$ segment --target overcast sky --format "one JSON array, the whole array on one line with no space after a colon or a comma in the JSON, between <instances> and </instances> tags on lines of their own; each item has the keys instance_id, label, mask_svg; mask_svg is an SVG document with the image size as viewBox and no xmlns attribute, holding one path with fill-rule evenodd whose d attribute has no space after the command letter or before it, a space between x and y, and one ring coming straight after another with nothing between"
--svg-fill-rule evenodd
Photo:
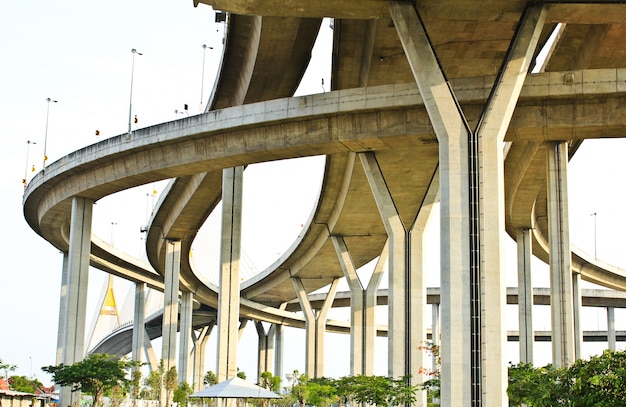
<instances>
[{"instance_id":1,"label":"overcast sky","mask_svg":"<svg viewBox=\"0 0 626 407\"><path fill-rule=\"evenodd\" d=\"M0 175L4 232L0 236L0 252L3 262L0 273L0 309L2 313L2 333L0 337L0 360L18 365L17 375L35 375L46 382L46 377L39 367L54 364L56 344L62 255L49 244L33 232L24 220L22 209L23 177L32 178L31 166L41 171L47 122L47 153L50 163L79 148L125 132L128 125L132 48L144 54L135 56L133 98L133 114L138 116L138 126L143 127L201 112L201 94L206 100L210 93L221 53L222 25L214 23L213 12L206 4L194 8L192 0L115 0L95 3L75 0L43 1L4 0L0 4L0 36L3 40L3 56L0 60ZM626 143L621 140L585 142L570 166L570 217L574 243L592 254L596 246L599 258L626 268L626 250L623 177L626 172ZM245 232L244 248L261 269L288 247L289 240L306 220L319 185L324 160L312 160L304 174L295 167L274 167L277 176L261 190L282 185L287 193L273 215L265 216L248 209L246 219L271 220L273 216L286 218L286 225L271 239L264 233ZM152 191L162 192L162 183L141 187L120 197L104 199L94 207L94 233L135 256L143 257L140 229L154 201ZM330 51L328 46L318 68L309 74L306 87L300 93L320 93L323 77L328 91ZM330 376L348 375L349 361L345 348L338 347L331 355L328 345L327 371ZM285 359L285 373L295 369L304 370L304 356L297 351ZM94 271L90 277L90 292L98 293L104 279L102 272ZM607 325L600 312L593 311L585 320L601 329ZM249 327L243 347L256 348L254 329ZM253 376L256 360L242 360L242 370ZM536 286L548 286L545 270L535 276ZM514 245L509 245L507 264L514 264ZM260 169L254 184L258 185L269 176ZM348 345L347 337L333 338L333 344ZM301 209L286 217L284 208L295 206ZM323 43L330 42L330 30L325 26ZM509 285L515 285L515 270L509 272ZM91 313L97 298L98 294L89 296ZM205 56L204 89L201 88L203 56ZM377 373L385 375L385 364L377 365ZM250 198L259 209L263 199ZM189 106L187 113L175 113L182 111L185 104ZM307 174L307 182L296 182ZM46 97L59 102L48 104ZM204 51L203 44L213 48ZM510 360L517 358L514 350Z\"/></svg>"}]
</instances>

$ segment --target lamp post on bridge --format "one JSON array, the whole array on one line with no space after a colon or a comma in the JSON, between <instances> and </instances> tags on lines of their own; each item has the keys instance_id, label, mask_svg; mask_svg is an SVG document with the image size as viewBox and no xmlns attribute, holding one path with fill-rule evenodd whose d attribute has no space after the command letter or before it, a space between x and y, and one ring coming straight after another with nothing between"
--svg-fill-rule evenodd
<instances>
[{"instance_id":1,"label":"lamp post on bridge","mask_svg":"<svg viewBox=\"0 0 626 407\"><path fill-rule=\"evenodd\" d=\"M213 47L212 47L205 44L202 45L203 51L203 55L201 83L200 109L202 114L203 106L203 100L204 102L203 95L204 85L205 65L206 49L213 49Z\"/></svg>"},{"instance_id":2,"label":"lamp post on bridge","mask_svg":"<svg viewBox=\"0 0 626 407\"><path fill-rule=\"evenodd\" d=\"M46 162L48 158L47 155L47 146L48 130L49 118L50 102L56 103L59 102L48 97L46 100L47 102L46 124L45 131L44 145L43 156L43 161L42 172L45 172L46 166Z\"/></svg>"},{"instance_id":3,"label":"lamp post on bridge","mask_svg":"<svg viewBox=\"0 0 626 407\"><path fill-rule=\"evenodd\" d=\"M29 165L29 154L30 146L31 144L35 144L37 143L32 141L28 140L27 139L27 144L26 161L25 174L23 179L23 183L25 190L27 186L28 171ZM32 167L34 172L34 164Z\"/></svg>"},{"instance_id":4,"label":"lamp post on bridge","mask_svg":"<svg viewBox=\"0 0 626 407\"><path fill-rule=\"evenodd\" d=\"M134 48L131 50L132 54L131 76L130 89L129 114L128 125L128 129L127 138L130 138L131 134L132 112L132 106L133 88L134 74L135 54L142 55L144 55L143 54L139 52Z\"/></svg>"}]
</instances>

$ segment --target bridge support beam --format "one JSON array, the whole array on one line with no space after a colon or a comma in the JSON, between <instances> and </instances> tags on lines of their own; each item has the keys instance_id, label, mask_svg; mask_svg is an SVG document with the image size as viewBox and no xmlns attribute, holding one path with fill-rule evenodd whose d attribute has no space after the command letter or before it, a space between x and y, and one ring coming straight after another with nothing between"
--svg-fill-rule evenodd
<instances>
[{"instance_id":1,"label":"bridge support beam","mask_svg":"<svg viewBox=\"0 0 626 407\"><path fill-rule=\"evenodd\" d=\"M412 3L389 2L391 15L439 142L439 158L441 177L441 309L442 325L447 328L442 334L441 402L445 406L506 405L506 366L504 362L505 340L504 310L505 304L505 280L501 272L503 268L502 243L504 232L503 163L502 143L538 41L545 19L545 14L542 6L534 6L527 9L520 24L475 131L471 130L449 84L442 71L423 24Z\"/></svg>"},{"instance_id":2,"label":"bridge support beam","mask_svg":"<svg viewBox=\"0 0 626 407\"><path fill-rule=\"evenodd\" d=\"M374 153L358 153L389 239L389 252L388 339L389 346L388 366L389 376L395 378L408 376L413 384L425 381L421 368L425 365L425 353L418 350L426 340L426 288L421 266L422 256L422 234L432 203L427 196L424 212L419 214L414 225L416 246L414 249L411 242L413 231L408 231L396 207ZM417 406L426 405L425 392L418 394ZM436 196L437 186L430 191ZM412 269L412 261L416 261L414 273Z\"/></svg>"},{"instance_id":3,"label":"bridge support beam","mask_svg":"<svg viewBox=\"0 0 626 407\"><path fill-rule=\"evenodd\" d=\"M240 272L239 268L241 244L241 227L243 180L243 167L223 169L222 192L222 226L220 262L221 266L218 299L218 322L217 371L218 383L235 376L237 372L237 353L239 317L239 308Z\"/></svg>"},{"instance_id":4,"label":"bridge support beam","mask_svg":"<svg viewBox=\"0 0 626 407\"><path fill-rule=\"evenodd\" d=\"M569 226L567 202L568 198L567 185L567 173L568 151L566 142L555 142L547 145L548 213L548 225L550 248L550 282L551 302L552 352L553 366L558 367L568 366L575 361L575 350L576 346L574 320L573 288L571 264L571 251L569 239Z\"/></svg>"},{"instance_id":5,"label":"bridge support beam","mask_svg":"<svg viewBox=\"0 0 626 407\"><path fill-rule=\"evenodd\" d=\"M166 258L164 282L164 307L162 327L162 357L165 372L176 366L177 333L178 329L179 307L179 301L178 297L179 289L181 242L178 240L168 240L165 242L166 248Z\"/></svg>"},{"instance_id":6,"label":"bridge support beam","mask_svg":"<svg viewBox=\"0 0 626 407\"><path fill-rule=\"evenodd\" d=\"M63 363L63 351L65 344L65 340L67 316L69 281L69 257L68 252L63 252L62 269L62 274L60 296L57 342L57 349L55 361L56 365Z\"/></svg>"},{"instance_id":7,"label":"bridge support beam","mask_svg":"<svg viewBox=\"0 0 626 407\"><path fill-rule=\"evenodd\" d=\"M82 360L85 353L84 345L86 314L86 309L88 290L89 261L91 242L91 237L93 201L85 198L73 197L72 202L69 245L67 265L67 303L65 315L60 316L64 319L63 325L65 330L62 362L68 366ZM62 387L60 394L60 405L67 406L80 405L80 392L72 392L70 387Z\"/></svg>"},{"instance_id":8,"label":"bridge support beam","mask_svg":"<svg viewBox=\"0 0 626 407\"><path fill-rule=\"evenodd\" d=\"M613 351L616 350L616 340L615 317L615 307L607 307L607 335L608 349Z\"/></svg>"},{"instance_id":9,"label":"bridge support beam","mask_svg":"<svg viewBox=\"0 0 626 407\"><path fill-rule=\"evenodd\" d=\"M375 312L377 291L383 274L383 269L388 257L388 244L386 243L371 277L368 286L364 289L355 267L344 239L340 236L332 236L331 238L339 259L342 269L350 290L350 374L354 376L359 375L374 375L374 364L376 325Z\"/></svg>"},{"instance_id":10,"label":"bridge support beam","mask_svg":"<svg viewBox=\"0 0 626 407\"><path fill-rule=\"evenodd\" d=\"M267 372L274 374L274 354L275 348L274 344L275 332L275 326L273 323L266 332L265 328L261 321L255 321L255 325L258 337L258 356L257 373L258 381L260 382L262 373Z\"/></svg>"},{"instance_id":11,"label":"bridge support beam","mask_svg":"<svg viewBox=\"0 0 626 407\"><path fill-rule=\"evenodd\" d=\"M518 273L518 306L519 328L519 340L520 362L527 363L533 363L534 335L532 316L533 314L533 293L531 273L532 242L530 229L519 229L517 232L517 251Z\"/></svg>"},{"instance_id":12,"label":"bridge support beam","mask_svg":"<svg viewBox=\"0 0 626 407\"><path fill-rule=\"evenodd\" d=\"M216 322L211 322L206 326L202 327L198 333L192 331L194 347L193 352L194 368L193 381L194 391L200 391L205 387L204 382L205 369L206 349L211 333Z\"/></svg>"},{"instance_id":13,"label":"bridge support beam","mask_svg":"<svg viewBox=\"0 0 626 407\"><path fill-rule=\"evenodd\" d=\"M192 374L191 360L192 346L192 326L193 304L193 293L188 291L183 291L181 297L180 324L179 334L180 346L178 353L179 362L178 363L178 379L179 383L185 382L191 386Z\"/></svg>"},{"instance_id":14,"label":"bridge support beam","mask_svg":"<svg viewBox=\"0 0 626 407\"><path fill-rule=\"evenodd\" d=\"M146 291L147 287L146 283L138 283L135 284L134 309L132 345L132 360L141 363L144 361L143 352L144 354L145 328L145 311ZM140 367L135 367L135 370L140 370Z\"/></svg>"},{"instance_id":15,"label":"bridge support beam","mask_svg":"<svg viewBox=\"0 0 626 407\"><path fill-rule=\"evenodd\" d=\"M306 322L305 365L305 373L311 378L318 378L324 376L324 343L326 320L329 311L336 295L339 279L334 279L330 285L329 291L321 309L315 312L310 303L303 283L300 278L294 277L292 279L297 296L305 317Z\"/></svg>"}]
</instances>

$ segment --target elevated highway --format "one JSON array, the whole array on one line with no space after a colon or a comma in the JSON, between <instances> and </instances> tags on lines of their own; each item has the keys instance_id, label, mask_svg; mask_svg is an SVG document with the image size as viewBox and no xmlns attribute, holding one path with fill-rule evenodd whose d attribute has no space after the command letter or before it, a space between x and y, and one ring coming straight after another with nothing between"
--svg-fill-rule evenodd
<instances>
[{"instance_id":1,"label":"elevated highway","mask_svg":"<svg viewBox=\"0 0 626 407\"><path fill-rule=\"evenodd\" d=\"M344 276L330 237L343 237L356 268L379 256L388 236L357 154L373 153L403 225L414 224L432 191L438 190L441 145L418 89L386 0L284 3L209 0L205 3L230 13L220 75L205 114L169 122L112 138L77 151L48 166L29 183L24 196L24 216L33 230L61 251L68 252L72 198L78 197L94 201L124 189L168 178L174 178L151 221L146 246L150 267L92 240L90 262L97 268L160 288L165 266L164 239L181 240L181 287L209 308L217 305L217 288L198 279L188 260L192 239L220 199L222 169L303 156L327 155L323 188L304 233L284 256L241 287L241 313L248 318L304 326L303 318L277 307L296 298L291 278L299 278L308 294ZM533 253L545 262L549 260L546 149L554 142L569 142L572 152L587 138L623 137L626 115L624 109L626 54L622 44L626 18L626 7L618 2L546 3L539 44L548 44L548 37L557 30L544 64L536 51L532 63L542 73L527 76L503 140L507 143L504 165L505 229L514 239L519 228L533 230ZM426 0L414 7L427 33L438 64L470 129L477 128L492 95L492 84L498 81L522 17L533 2L496 0L480 2ZM309 61L311 49L322 17L334 17L331 93L291 98ZM623 291L626 287L626 271L573 252L571 268L586 280Z\"/></svg>"}]
</instances>

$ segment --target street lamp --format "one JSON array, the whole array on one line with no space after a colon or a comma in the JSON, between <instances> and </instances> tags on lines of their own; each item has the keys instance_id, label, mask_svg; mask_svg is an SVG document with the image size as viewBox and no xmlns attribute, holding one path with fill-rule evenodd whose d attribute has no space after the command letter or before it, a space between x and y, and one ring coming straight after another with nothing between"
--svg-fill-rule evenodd
<instances>
[{"instance_id":1,"label":"street lamp","mask_svg":"<svg viewBox=\"0 0 626 407\"><path fill-rule=\"evenodd\" d=\"M131 134L132 109L132 100L133 88L134 70L135 54L142 55L144 55L133 48L132 50L131 50L132 54L131 76L130 89L130 95L129 110L128 129L128 133L127 137L130 138Z\"/></svg>"},{"instance_id":2,"label":"street lamp","mask_svg":"<svg viewBox=\"0 0 626 407\"><path fill-rule=\"evenodd\" d=\"M23 184L25 189L26 189L27 183L29 163L29 153L30 145L32 144L36 144L36 142L33 142L29 140L27 140L27 144L26 163L25 174L23 180Z\"/></svg>"},{"instance_id":3,"label":"street lamp","mask_svg":"<svg viewBox=\"0 0 626 407\"><path fill-rule=\"evenodd\" d=\"M201 89L200 106L202 111L203 101L204 101L203 97L204 83L205 67L205 63L206 49L213 49L213 47L208 46L205 44L202 45L203 51L202 74L201 85Z\"/></svg>"},{"instance_id":4,"label":"street lamp","mask_svg":"<svg viewBox=\"0 0 626 407\"><path fill-rule=\"evenodd\" d=\"M43 156L43 162L42 171L45 172L47 158L47 144L48 130L49 116L50 102L56 103L59 102L48 97L46 100L48 102L47 105L46 123L45 132Z\"/></svg>"}]
</instances>

